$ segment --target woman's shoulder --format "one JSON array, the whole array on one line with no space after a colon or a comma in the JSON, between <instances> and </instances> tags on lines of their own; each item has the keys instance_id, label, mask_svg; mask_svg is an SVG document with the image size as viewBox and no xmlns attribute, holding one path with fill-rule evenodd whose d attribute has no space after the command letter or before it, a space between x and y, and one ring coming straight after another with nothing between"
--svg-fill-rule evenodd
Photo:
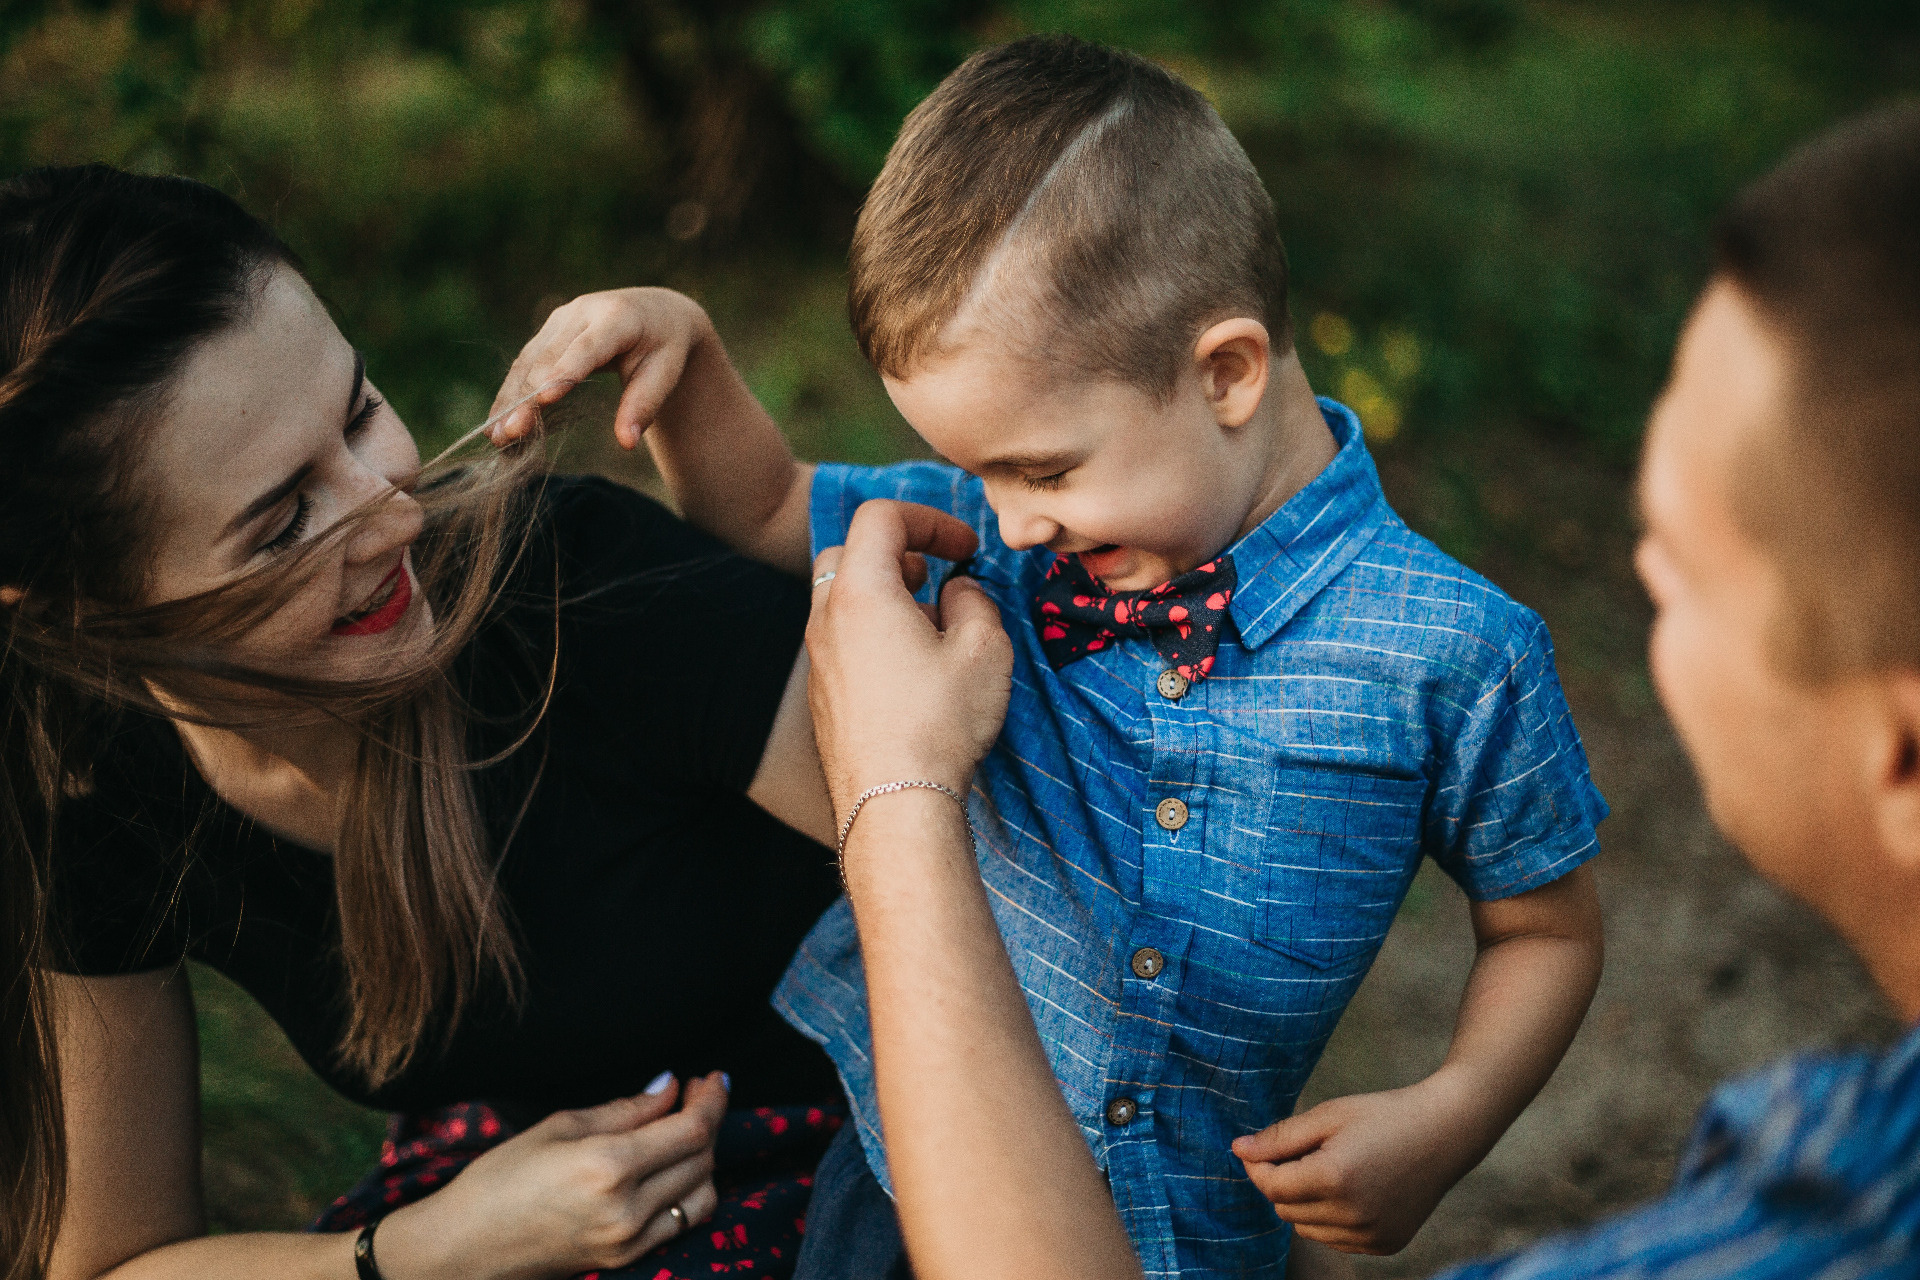
<instances>
[{"instance_id":1,"label":"woman's shoulder","mask_svg":"<svg viewBox=\"0 0 1920 1280\"><path fill-rule=\"evenodd\" d=\"M550 537L566 563L577 571L602 567L623 571L671 565L704 558L724 558L730 554L721 542L684 521L654 497L604 477L591 475L551 475L543 481L538 497L538 519L541 531Z\"/></svg>"},{"instance_id":2,"label":"woman's shoulder","mask_svg":"<svg viewBox=\"0 0 1920 1280\"><path fill-rule=\"evenodd\" d=\"M84 973L126 972L176 959L166 934L164 904L176 896L190 867L187 850L205 820L204 796L173 728L158 717L130 710L117 713L98 731L90 772L69 779L52 828L52 893L57 922L58 967ZM196 860L220 861L204 839L193 848Z\"/></svg>"},{"instance_id":3,"label":"woman's shoulder","mask_svg":"<svg viewBox=\"0 0 1920 1280\"><path fill-rule=\"evenodd\" d=\"M696 605L724 613L806 611L806 587L798 580L732 551L716 538L686 522L659 501L639 491L598 476L558 475L547 478L538 499L538 531L530 553L529 574L550 594L556 572L560 607L580 621L636 609L648 612Z\"/></svg>"}]
</instances>

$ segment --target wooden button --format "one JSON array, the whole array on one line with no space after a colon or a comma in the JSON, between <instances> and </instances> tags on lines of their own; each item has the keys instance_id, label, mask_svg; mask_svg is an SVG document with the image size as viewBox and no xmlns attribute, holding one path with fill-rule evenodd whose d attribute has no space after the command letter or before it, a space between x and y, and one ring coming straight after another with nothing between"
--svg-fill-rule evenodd
<instances>
[{"instance_id":1,"label":"wooden button","mask_svg":"<svg viewBox=\"0 0 1920 1280\"><path fill-rule=\"evenodd\" d=\"M1176 701L1184 697L1190 688L1190 681L1177 670L1170 668L1161 672L1157 680L1157 689L1162 697L1171 701Z\"/></svg>"},{"instance_id":2,"label":"wooden button","mask_svg":"<svg viewBox=\"0 0 1920 1280\"><path fill-rule=\"evenodd\" d=\"M1138 1106L1132 1099L1124 1097L1112 1100L1107 1106L1105 1113L1107 1121L1114 1126L1124 1126L1130 1124L1138 1113Z\"/></svg>"},{"instance_id":3,"label":"wooden button","mask_svg":"<svg viewBox=\"0 0 1920 1280\"><path fill-rule=\"evenodd\" d=\"M1163 954L1151 947L1143 947L1136 951L1131 958L1131 969L1136 976L1143 979L1153 979L1163 971L1165 962Z\"/></svg>"},{"instance_id":4,"label":"wooden button","mask_svg":"<svg viewBox=\"0 0 1920 1280\"><path fill-rule=\"evenodd\" d=\"M1161 801L1155 809L1155 819L1162 828L1171 831L1178 830L1185 826L1189 818L1189 808L1179 799L1170 797Z\"/></svg>"}]
</instances>

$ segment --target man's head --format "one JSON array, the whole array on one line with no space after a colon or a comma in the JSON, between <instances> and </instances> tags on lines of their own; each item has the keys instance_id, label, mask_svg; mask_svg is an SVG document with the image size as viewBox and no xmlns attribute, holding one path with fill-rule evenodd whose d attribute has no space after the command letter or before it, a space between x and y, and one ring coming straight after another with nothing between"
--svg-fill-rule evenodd
<instances>
[{"instance_id":1,"label":"man's head","mask_svg":"<svg viewBox=\"0 0 1920 1280\"><path fill-rule=\"evenodd\" d=\"M856 335L908 420L942 453L985 479L1008 543L1093 552L1088 566L1114 586L1145 586L1206 560L1237 533L1269 469L1260 413L1271 362L1291 364L1286 265L1270 201L1245 153L1201 95L1153 63L1063 36L1029 38L975 55L910 115L862 212L851 253L850 311Z\"/></svg>"},{"instance_id":2,"label":"man's head","mask_svg":"<svg viewBox=\"0 0 1920 1280\"><path fill-rule=\"evenodd\" d=\"M1699 772L1714 818L1763 872L1820 909L1875 963L1874 937L1912 930L1911 910L1920 896L1920 103L1860 119L1816 140L1738 197L1718 230L1718 269L1689 323L1649 432L1640 493L1647 526L1638 561L1658 611L1649 650L1656 683Z\"/></svg>"}]
</instances>

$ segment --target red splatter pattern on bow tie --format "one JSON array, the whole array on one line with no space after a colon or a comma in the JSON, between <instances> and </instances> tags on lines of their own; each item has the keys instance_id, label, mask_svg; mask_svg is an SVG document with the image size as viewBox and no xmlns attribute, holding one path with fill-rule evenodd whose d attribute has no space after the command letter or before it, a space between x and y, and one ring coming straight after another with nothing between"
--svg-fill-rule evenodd
<instances>
[{"instance_id":1,"label":"red splatter pattern on bow tie","mask_svg":"<svg viewBox=\"0 0 1920 1280\"><path fill-rule=\"evenodd\" d=\"M1130 592L1108 592L1073 553L1057 554L1034 600L1034 621L1050 664L1055 670L1132 636L1150 639L1168 666L1190 681L1198 681L1210 674L1238 577L1231 555L1224 555L1152 588Z\"/></svg>"}]
</instances>

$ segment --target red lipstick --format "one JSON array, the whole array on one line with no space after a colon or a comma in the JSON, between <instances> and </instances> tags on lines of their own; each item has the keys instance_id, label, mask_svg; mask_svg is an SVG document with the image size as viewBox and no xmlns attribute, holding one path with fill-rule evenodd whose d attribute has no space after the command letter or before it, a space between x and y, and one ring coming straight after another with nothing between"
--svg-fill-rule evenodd
<instances>
[{"instance_id":1,"label":"red lipstick","mask_svg":"<svg viewBox=\"0 0 1920 1280\"><path fill-rule=\"evenodd\" d=\"M361 636L381 633L395 625L406 612L412 599L411 575L406 571L404 558L382 582L373 598L377 599L384 593L385 601L369 611L343 619L331 627L331 634L338 636Z\"/></svg>"}]
</instances>

